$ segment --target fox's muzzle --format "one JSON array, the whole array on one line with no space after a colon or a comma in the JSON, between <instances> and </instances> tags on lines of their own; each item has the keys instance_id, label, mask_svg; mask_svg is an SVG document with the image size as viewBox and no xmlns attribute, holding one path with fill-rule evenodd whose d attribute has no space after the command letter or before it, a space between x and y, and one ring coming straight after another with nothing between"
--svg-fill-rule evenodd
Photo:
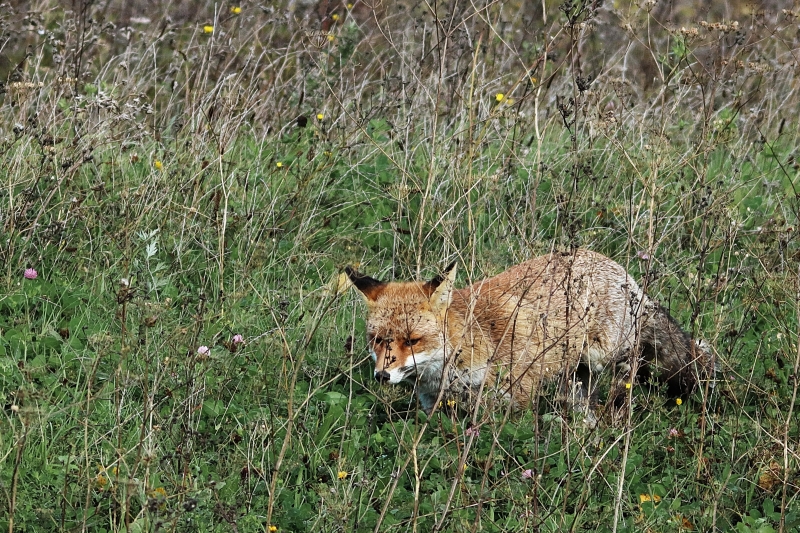
<instances>
[{"instance_id":1,"label":"fox's muzzle","mask_svg":"<svg viewBox=\"0 0 800 533\"><path fill-rule=\"evenodd\" d=\"M387 371L383 370L379 371L376 371L374 375L377 380L382 383L387 383L390 379L390 375Z\"/></svg>"}]
</instances>

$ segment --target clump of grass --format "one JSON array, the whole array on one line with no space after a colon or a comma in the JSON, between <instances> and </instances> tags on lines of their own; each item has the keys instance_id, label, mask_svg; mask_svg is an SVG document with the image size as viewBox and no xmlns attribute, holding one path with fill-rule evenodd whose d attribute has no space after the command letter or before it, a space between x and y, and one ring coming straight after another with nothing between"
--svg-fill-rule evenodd
<instances>
[{"instance_id":1,"label":"clump of grass","mask_svg":"<svg viewBox=\"0 0 800 533\"><path fill-rule=\"evenodd\" d=\"M178 1L159 6L44 2L33 12L4 9L0 17L0 177L0 278L0 457L0 521L6 529L314 531L618 530L689 530L790 531L798 526L797 490L798 260L798 95L794 79L797 13L731 3L702 12L653 2L625 7L589 2L453 6L277 3L218 6ZM333 281L348 262L385 278L418 278L457 256L465 285L539 253L579 245L618 259L696 337L705 339L720 360L722 381L678 406L658 390L640 389L627 419L614 421L610 409L595 431L583 431L545 394L533 412L507 417L503 406L447 406L428 420L404 388L381 388L374 384L363 340L363 312L358 299L336 291Z\"/></svg>"}]
</instances>

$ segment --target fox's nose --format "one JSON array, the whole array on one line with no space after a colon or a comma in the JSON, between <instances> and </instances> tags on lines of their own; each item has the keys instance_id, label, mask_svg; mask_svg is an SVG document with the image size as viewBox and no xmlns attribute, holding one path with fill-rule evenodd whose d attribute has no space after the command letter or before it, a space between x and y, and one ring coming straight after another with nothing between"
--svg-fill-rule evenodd
<instances>
[{"instance_id":1,"label":"fox's nose","mask_svg":"<svg viewBox=\"0 0 800 533\"><path fill-rule=\"evenodd\" d=\"M390 378L390 374L386 371L384 370L380 370L382 371L376 371L374 375L376 379L380 382L385 383L383 382L388 382Z\"/></svg>"}]
</instances>

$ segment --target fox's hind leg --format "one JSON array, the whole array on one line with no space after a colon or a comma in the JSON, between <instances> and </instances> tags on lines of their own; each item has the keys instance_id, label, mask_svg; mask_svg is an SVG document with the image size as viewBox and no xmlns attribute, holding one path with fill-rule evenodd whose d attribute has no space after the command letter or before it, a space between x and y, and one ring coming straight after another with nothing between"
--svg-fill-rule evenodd
<instances>
[{"instance_id":1,"label":"fox's hind leg","mask_svg":"<svg viewBox=\"0 0 800 533\"><path fill-rule=\"evenodd\" d=\"M607 408L611 418L612 425L616 427L626 419L633 403L632 390L642 376L642 373L648 371L647 367L642 365L643 361L632 361L630 357L615 364L610 386L606 402ZM636 367L636 373L634 374L633 370L634 363Z\"/></svg>"}]
</instances>

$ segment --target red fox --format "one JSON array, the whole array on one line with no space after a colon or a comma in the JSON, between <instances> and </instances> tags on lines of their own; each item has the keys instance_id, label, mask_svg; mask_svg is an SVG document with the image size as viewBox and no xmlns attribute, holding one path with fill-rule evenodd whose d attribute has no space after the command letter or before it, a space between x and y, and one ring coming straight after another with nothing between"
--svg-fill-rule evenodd
<instances>
[{"instance_id":1,"label":"red fox","mask_svg":"<svg viewBox=\"0 0 800 533\"><path fill-rule=\"evenodd\" d=\"M347 267L344 271L363 296L368 307L367 340L375 365L374 377L380 381L396 384L404 381L414 383L421 407L429 414L444 395L473 395L483 390L494 391L510 399L513 408L523 408L533 399L543 382L560 375L567 378L576 408L586 412L588 423L594 419L588 408L594 373L618 365L626 386L636 377L629 374L638 367L652 372L682 394L690 393L714 366L709 353L699 347L678 325L666 310L648 297L620 264L601 254L581 249L568 253L556 252L529 260L498 275L462 289L454 289L455 262L441 275L427 282L381 282Z\"/></svg>"}]
</instances>

